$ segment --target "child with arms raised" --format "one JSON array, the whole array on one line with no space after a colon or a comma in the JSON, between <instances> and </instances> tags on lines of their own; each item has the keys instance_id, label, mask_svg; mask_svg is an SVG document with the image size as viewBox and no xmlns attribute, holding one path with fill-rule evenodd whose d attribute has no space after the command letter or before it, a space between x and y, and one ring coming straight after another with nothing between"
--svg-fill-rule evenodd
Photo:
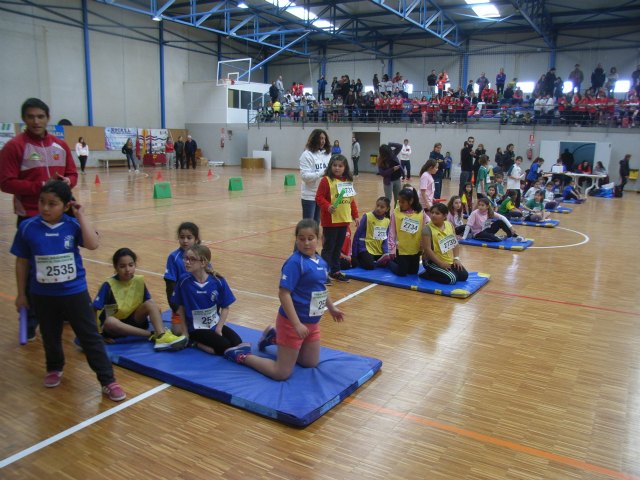
<instances>
[{"instance_id":1,"label":"child with arms raised","mask_svg":"<svg viewBox=\"0 0 640 480\"><path fill-rule=\"evenodd\" d=\"M435 281L442 284L452 285L459 281L467 281L468 273L461 264L459 254L459 247L453 225L446 220L448 213L447 207L440 203L432 206L430 210L430 222L423 228L422 237L422 243L423 255L422 260L425 271L419 276L425 279Z\"/></svg>"},{"instance_id":2,"label":"child with arms raised","mask_svg":"<svg viewBox=\"0 0 640 480\"><path fill-rule=\"evenodd\" d=\"M320 353L320 333L319 322L326 307L336 322L343 322L344 316L329 299L325 284L328 272L328 265L316 252L318 244L319 228L316 222L311 219L304 219L297 224L295 232L296 238L296 250L283 265L280 279L279 296L281 305L278 312L275 328L270 326L265 329L258 345L259 350L264 350L270 345L277 344L277 355L276 360L253 355L250 346L243 344L225 351L225 358L250 367L275 380L286 380L291 374L296 364L306 368L313 368L318 365Z\"/></svg>"}]
</instances>

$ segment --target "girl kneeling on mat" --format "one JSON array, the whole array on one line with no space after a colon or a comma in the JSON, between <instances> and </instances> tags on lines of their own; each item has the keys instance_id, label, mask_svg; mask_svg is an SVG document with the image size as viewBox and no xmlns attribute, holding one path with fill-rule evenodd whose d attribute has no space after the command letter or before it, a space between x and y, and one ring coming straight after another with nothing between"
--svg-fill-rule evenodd
<instances>
[{"instance_id":1,"label":"girl kneeling on mat","mask_svg":"<svg viewBox=\"0 0 640 480\"><path fill-rule=\"evenodd\" d=\"M281 303L276 320L276 327L270 326L265 329L258 345L259 351L264 351L268 345L277 344L277 356L275 360L251 354L251 346L246 343L225 351L225 358L250 367L275 380L286 380L291 374L296 364L308 368L313 368L318 365L320 353L320 335L319 322L326 307L335 321L342 322L345 316L329 299L325 284L328 272L328 265L316 252L318 244L319 225L313 219L304 219L296 225L296 251L287 259L282 268L279 287L279 298Z\"/></svg>"},{"instance_id":2,"label":"girl kneeling on mat","mask_svg":"<svg viewBox=\"0 0 640 480\"><path fill-rule=\"evenodd\" d=\"M384 266L389 262L388 247L388 229L390 222L389 214L390 206L390 199L383 197L377 199L375 209L362 217L354 237L352 245L352 256L356 258L359 266L367 270L372 270L377 266Z\"/></svg>"},{"instance_id":3,"label":"girl kneeling on mat","mask_svg":"<svg viewBox=\"0 0 640 480\"><path fill-rule=\"evenodd\" d=\"M398 198L398 206L391 213L389 232L389 252L391 260L387 266L395 275L402 276L418 273L419 265L422 251L421 244L421 233L424 226L430 219L422 208L416 190L412 188L405 188L400 191Z\"/></svg>"},{"instance_id":4,"label":"girl kneeling on mat","mask_svg":"<svg viewBox=\"0 0 640 480\"><path fill-rule=\"evenodd\" d=\"M113 338L125 336L138 336L147 337L155 342L154 349L157 351L182 349L186 344L187 340L184 336L175 336L171 331L164 328L160 309L150 295L145 284L143 275L135 275L137 256L133 251L127 248L120 248L113 254L112 261L116 274L103 283L93 303L93 307L98 313L98 319L102 334L107 342L112 342ZM155 333L151 335L148 329L150 320Z\"/></svg>"},{"instance_id":5,"label":"girl kneeling on mat","mask_svg":"<svg viewBox=\"0 0 640 480\"><path fill-rule=\"evenodd\" d=\"M429 213L431 220L423 229L422 233L423 265L425 270L419 277L448 285L452 285L459 281L467 281L468 273L460 263L459 252L459 247L453 225L446 219L449 212L445 204L439 203L432 206Z\"/></svg>"},{"instance_id":6,"label":"girl kneeling on mat","mask_svg":"<svg viewBox=\"0 0 640 480\"><path fill-rule=\"evenodd\" d=\"M208 247L198 244L190 247L184 253L184 260L187 273L180 278L174 290L171 301L177 306L185 334L190 341L192 345L208 353L222 355L227 349L241 345L242 341L238 334L225 324L229 313L229 307L236 299L224 278L210 266L211 253Z\"/></svg>"},{"instance_id":7,"label":"girl kneeling on mat","mask_svg":"<svg viewBox=\"0 0 640 480\"><path fill-rule=\"evenodd\" d=\"M464 232L463 239L472 238L478 240L493 242L499 242L503 240L495 234L500 230L504 231L508 237L513 237L519 242L525 241L523 237L518 236L507 218L495 212L486 198L478 199L476 210L473 211L467 220L467 224Z\"/></svg>"}]
</instances>

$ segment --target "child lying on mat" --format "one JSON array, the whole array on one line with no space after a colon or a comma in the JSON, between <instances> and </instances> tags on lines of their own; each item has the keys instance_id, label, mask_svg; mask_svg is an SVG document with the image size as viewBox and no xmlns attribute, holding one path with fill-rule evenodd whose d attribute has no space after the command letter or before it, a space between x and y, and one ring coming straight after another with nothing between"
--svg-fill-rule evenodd
<instances>
[{"instance_id":1,"label":"child lying on mat","mask_svg":"<svg viewBox=\"0 0 640 480\"><path fill-rule=\"evenodd\" d=\"M463 237L464 239L471 238L478 240L493 242L498 242L503 240L495 234L501 229L508 237L513 237L519 242L525 241L523 237L517 235L511 224L507 218L495 212L486 198L483 198L477 201L477 209L473 211L467 220L467 223Z\"/></svg>"},{"instance_id":2,"label":"child lying on mat","mask_svg":"<svg viewBox=\"0 0 640 480\"><path fill-rule=\"evenodd\" d=\"M319 361L320 349L320 335L319 322L326 308L334 319L339 322L343 321L344 315L329 299L325 284L328 273L328 265L316 252L319 234L319 225L312 219L303 219L296 225L296 250L283 265L279 289L280 306L276 321L276 327L270 326L265 329L258 345L259 350L264 351L268 345L277 344L277 355L276 360L251 354L251 345L243 344L227 350L224 355L228 359L248 366L275 380L285 380L290 377L296 364L308 368L316 367Z\"/></svg>"},{"instance_id":3,"label":"child lying on mat","mask_svg":"<svg viewBox=\"0 0 640 480\"><path fill-rule=\"evenodd\" d=\"M116 274L103 283L93 302L93 307L97 311L100 330L106 342L112 342L114 338L126 336L137 336L146 337L155 342L154 349L158 351L169 350L179 350L186 345L187 339L183 336L175 336L171 331L164 328L160 309L150 295L146 287L143 276L135 274L137 257L133 251L127 248L120 248L113 254L112 261ZM150 321L155 333L151 334L148 330Z\"/></svg>"},{"instance_id":4,"label":"child lying on mat","mask_svg":"<svg viewBox=\"0 0 640 480\"><path fill-rule=\"evenodd\" d=\"M390 200L385 197L379 197L376 201L376 205L374 210L362 216L361 220L354 237L352 245L352 263L356 263L361 267L367 270L372 270L377 266L383 266L387 264L389 260L388 249L388 230L390 222L389 214L390 208Z\"/></svg>"},{"instance_id":5,"label":"child lying on mat","mask_svg":"<svg viewBox=\"0 0 640 480\"><path fill-rule=\"evenodd\" d=\"M192 345L208 353L222 355L226 350L239 345L244 345L239 335L225 324L229 313L229 306L235 302L235 298L225 279L218 272L214 271L210 263L211 255L209 248L203 245L197 244L186 249L183 257L187 273L180 277L177 283L172 296L172 303L178 306L178 312L181 319L183 330Z\"/></svg>"},{"instance_id":6,"label":"child lying on mat","mask_svg":"<svg viewBox=\"0 0 640 480\"><path fill-rule=\"evenodd\" d=\"M421 278L448 285L452 285L459 281L467 281L468 273L460 262L459 247L453 225L446 219L449 212L444 204L440 203L432 205L429 215L431 220L422 230L422 247L423 253L422 260L425 271L420 274Z\"/></svg>"}]
</instances>

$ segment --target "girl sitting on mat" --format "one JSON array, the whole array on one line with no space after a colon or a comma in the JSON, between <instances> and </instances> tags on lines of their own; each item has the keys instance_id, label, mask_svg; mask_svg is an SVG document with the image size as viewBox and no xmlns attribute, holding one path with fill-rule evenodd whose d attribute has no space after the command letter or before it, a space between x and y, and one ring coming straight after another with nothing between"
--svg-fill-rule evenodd
<instances>
[{"instance_id":1,"label":"girl sitting on mat","mask_svg":"<svg viewBox=\"0 0 640 480\"><path fill-rule=\"evenodd\" d=\"M448 212L447 219L454 227L456 235L461 236L464 232L465 226L463 212L462 202L460 196L452 196L449 200L447 206Z\"/></svg>"},{"instance_id":2,"label":"girl sitting on mat","mask_svg":"<svg viewBox=\"0 0 640 480\"><path fill-rule=\"evenodd\" d=\"M568 184L563 190L563 198L566 202L566 200L575 200L577 204L584 203L587 199L575 188L575 180L571 179Z\"/></svg>"},{"instance_id":3,"label":"girl sitting on mat","mask_svg":"<svg viewBox=\"0 0 640 480\"><path fill-rule=\"evenodd\" d=\"M526 202L533 199L536 192L542 189L542 184L541 180L537 180L535 181L534 181L530 188L526 190L526 192L523 197L524 201Z\"/></svg>"},{"instance_id":4,"label":"girl sitting on mat","mask_svg":"<svg viewBox=\"0 0 640 480\"><path fill-rule=\"evenodd\" d=\"M470 181L464 184L464 189L461 196L461 200L464 212L464 214L468 216L473 210L473 185Z\"/></svg>"},{"instance_id":5,"label":"girl sitting on mat","mask_svg":"<svg viewBox=\"0 0 640 480\"><path fill-rule=\"evenodd\" d=\"M517 199L518 194L516 190L510 188L507 192L498 209L498 213L508 218L520 218L523 216L522 211L515 206Z\"/></svg>"},{"instance_id":6,"label":"girl sitting on mat","mask_svg":"<svg viewBox=\"0 0 640 480\"><path fill-rule=\"evenodd\" d=\"M498 209L498 203L499 197L498 192L498 188L496 184L489 184L487 188L487 193L486 197L489 201L491 205L494 209Z\"/></svg>"},{"instance_id":7,"label":"girl sitting on mat","mask_svg":"<svg viewBox=\"0 0 640 480\"><path fill-rule=\"evenodd\" d=\"M493 242L499 242L503 240L495 234L501 229L508 237L514 237L516 241L521 242L525 240L523 237L518 236L507 218L495 212L486 198L478 199L477 207L468 218L464 234L462 239L472 238L478 240Z\"/></svg>"},{"instance_id":8,"label":"girl sitting on mat","mask_svg":"<svg viewBox=\"0 0 640 480\"><path fill-rule=\"evenodd\" d=\"M449 212L444 204L440 203L432 206L430 210L430 221L422 230L422 248L423 252L422 261L425 270L420 274L421 278L443 284L452 285L459 281L467 281L468 273L460 262L459 247L453 225L446 219Z\"/></svg>"},{"instance_id":9,"label":"girl sitting on mat","mask_svg":"<svg viewBox=\"0 0 640 480\"><path fill-rule=\"evenodd\" d=\"M176 305L181 319L183 330L192 345L208 353L222 355L228 349L241 345L242 341L239 335L226 324L230 306L236 299L226 281L218 272L214 271L211 265L211 253L208 247L196 243L186 250L183 257L187 273L180 277L177 283L172 296L172 303Z\"/></svg>"},{"instance_id":10,"label":"girl sitting on mat","mask_svg":"<svg viewBox=\"0 0 640 480\"><path fill-rule=\"evenodd\" d=\"M409 274L417 274L421 255L421 233L424 226L430 219L421 207L417 192L414 188L405 188L399 192L398 205L391 213L389 231L389 248L390 260L388 267L393 273L399 276L405 276Z\"/></svg>"},{"instance_id":11,"label":"girl sitting on mat","mask_svg":"<svg viewBox=\"0 0 640 480\"><path fill-rule=\"evenodd\" d=\"M352 245L352 258L355 257L359 266L367 270L372 270L377 266L384 266L389 262L388 247L388 232L390 221L390 199L383 196L376 199L376 205L374 210L362 216L361 220L354 237Z\"/></svg>"},{"instance_id":12,"label":"girl sitting on mat","mask_svg":"<svg viewBox=\"0 0 640 480\"><path fill-rule=\"evenodd\" d=\"M433 203L435 188L435 182L433 176L437 172L438 168L437 161L429 158L420 170L420 178L419 193L421 206L427 211Z\"/></svg>"},{"instance_id":13,"label":"girl sitting on mat","mask_svg":"<svg viewBox=\"0 0 640 480\"><path fill-rule=\"evenodd\" d=\"M537 190L535 194L533 199L529 200L522 206L525 211L528 212L526 216L526 221L537 222L543 222L549 219L550 213L545 210L544 198L544 194L542 190Z\"/></svg>"},{"instance_id":14,"label":"girl sitting on mat","mask_svg":"<svg viewBox=\"0 0 640 480\"><path fill-rule=\"evenodd\" d=\"M113 254L112 261L116 274L103 283L93 302L93 307L97 311L100 329L105 341L112 343L114 338L125 336L135 336L146 337L155 342L154 349L158 351L169 350L179 350L186 345L187 339L183 336L175 336L171 331L164 328L160 309L150 295L145 284L143 275L135 275L137 258L133 251L127 248L120 248ZM155 333L151 334L148 330L150 321Z\"/></svg>"},{"instance_id":15,"label":"girl sitting on mat","mask_svg":"<svg viewBox=\"0 0 640 480\"><path fill-rule=\"evenodd\" d=\"M275 329L272 325L265 329L258 344L258 350L263 351L270 345L277 344L277 355L275 360L251 354L251 345L242 344L225 352L226 358L254 369L275 380L285 380L290 377L296 364L306 368L313 368L318 365L320 353L320 333L319 322L326 307L335 321L340 322L344 319L343 313L335 307L329 298L325 283L328 273L328 265L316 252L318 246L319 226L313 219L303 219L296 225L296 251L287 259L282 268L279 287L279 297L281 305L277 315Z\"/></svg>"},{"instance_id":16,"label":"girl sitting on mat","mask_svg":"<svg viewBox=\"0 0 640 480\"><path fill-rule=\"evenodd\" d=\"M185 334L182 330L182 322L177 312L179 307L172 303L172 297L176 283L180 277L186 273L185 264L183 258L185 251L192 246L196 244L200 244L199 229L197 225L191 222L184 222L179 225L177 232L179 243L179 248L169 254L166 264L164 275L166 290L167 300L172 311L171 322L173 331L178 334Z\"/></svg>"},{"instance_id":17,"label":"girl sitting on mat","mask_svg":"<svg viewBox=\"0 0 640 480\"><path fill-rule=\"evenodd\" d=\"M545 209L550 210L557 209L558 203L556 200L556 195L554 192L554 185L552 181L548 181L545 186L544 193Z\"/></svg>"}]
</instances>

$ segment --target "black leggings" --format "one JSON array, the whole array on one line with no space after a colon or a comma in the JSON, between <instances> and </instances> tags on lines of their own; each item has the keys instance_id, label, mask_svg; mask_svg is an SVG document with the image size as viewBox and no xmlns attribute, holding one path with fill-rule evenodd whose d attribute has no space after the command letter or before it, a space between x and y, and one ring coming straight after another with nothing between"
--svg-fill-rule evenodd
<instances>
[{"instance_id":1,"label":"black leggings","mask_svg":"<svg viewBox=\"0 0 640 480\"><path fill-rule=\"evenodd\" d=\"M45 354L47 371L62 371L65 363L65 359L62 344L62 336L64 321L68 321L79 341L88 361L89 365L96 374L101 385L105 386L115 381L111 362L106 353L103 339L98 331L95 314L88 291L76 294L61 296L48 296L33 294L31 298L36 307Z\"/></svg>"},{"instance_id":2,"label":"black leggings","mask_svg":"<svg viewBox=\"0 0 640 480\"><path fill-rule=\"evenodd\" d=\"M425 264L423 263L425 270L420 275L421 278L434 281L441 284L452 285L459 281L466 281L468 278L468 272L462 267L459 269L452 266L450 269L445 269L430 261Z\"/></svg>"},{"instance_id":3,"label":"black leggings","mask_svg":"<svg viewBox=\"0 0 640 480\"><path fill-rule=\"evenodd\" d=\"M81 171L84 172L85 170L86 165L88 157L89 156L81 155L83 156L78 156L80 163Z\"/></svg>"},{"instance_id":4,"label":"black leggings","mask_svg":"<svg viewBox=\"0 0 640 480\"><path fill-rule=\"evenodd\" d=\"M167 300L171 309L173 313L177 313L178 309L178 305L172 303L171 300L175 288L176 282L168 279L164 279L165 281Z\"/></svg>"},{"instance_id":5,"label":"black leggings","mask_svg":"<svg viewBox=\"0 0 640 480\"><path fill-rule=\"evenodd\" d=\"M337 227L323 227L323 247L321 253L322 258L326 261L330 268L330 273L335 273L340 271L340 253L345 240L347 230L347 226L341 226Z\"/></svg>"},{"instance_id":6,"label":"black leggings","mask_svg":"<svg viewBox=\"0 0 640 480\"><path fill-rule=\"evenodd\" d=\"M512 230L508 227L504 221L500 220L495 220L497 221L492 222L491 226L475 235L473 238L477 240L482 240L492 242L498 242L502 240L495 234L500 230L504 231L509 237L515 236Z\"/></svg>"},{"instance_id":7,"label":"black leggings","mask_svg":"<svg viewBox=\"0 0 640 480\"><path fill-rule=\"evenodd\" d=\"M207 330L203 329L197 329L190 332L190 339L196 342L200 343L213 349L217 355L223 355L225 350L229 348L234 347L242 343L242 340L238 334L228 326L224 325L222 328L222 336L215 333L214 329Z\"/></svg>"},{"instance_id":8,"label":"black leggings","mask_svg":"<svg viewBox=\"0 0 640 480\"><path fill-rule=\"evenodd\" d=\"M365 251L358 253L358 266L364 269L369 270L373 270L376 266L375 262L382 256L380 255L374 255L365 250Z\"/></svg>"},{"instance_id":9,"label":"black leggings","mask_svg":"<svg viewBox=\"0 0 640 480\"><path fill-rule=\"evenodd\" d=\"M460 225L455 227L455 234L458 235L463 235L466 227L466 225Z\"/></svg>"},{"instance_id":10,"label":"black leggings","mask_svg":"<svg viewBox=\"0 0 640 480\"><path fill-rule=\"evenodd\" d=\"M421 255L422 254L418 253L413 255L397 255L395 259L388 264L388 268L395 274L399 276L405 276L408 274L417 274L419 269Z\"/></svg>"}]
</instances>

